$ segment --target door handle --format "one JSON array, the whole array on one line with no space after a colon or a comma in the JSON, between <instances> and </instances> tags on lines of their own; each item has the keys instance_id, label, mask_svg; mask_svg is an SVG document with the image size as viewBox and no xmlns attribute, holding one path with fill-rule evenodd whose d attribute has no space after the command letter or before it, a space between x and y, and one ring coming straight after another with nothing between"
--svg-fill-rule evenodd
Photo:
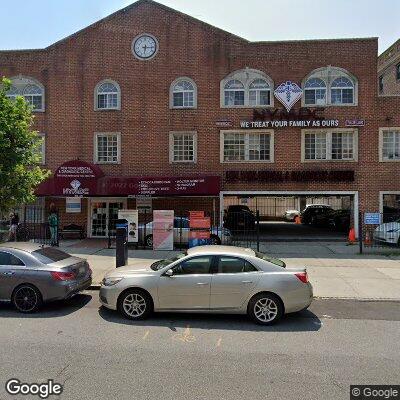
<instances>
[{"instance_id":1,"label":"door handle","mask_svg":"<svg viewBox=\"0 0 400 400\"><path fill-rule=\"evenodd\" d=\"M208 283L198 282L197 285L201 286L208 285Z\"/></svg>"},{"instance_id":2,"label":"door handle","mask_svg":"<svg viewBox=\"0 0 400 400\"><path fill-rule=\"evenodd\" d=\"M242 281L242 283L246 284L250 284L254 282L250 281Z\"/></svg>"},{"instance_id":3,"label":"door handle","mask_svg":"<svg viewBox=\"0 0 400 400\"><path fill-rule=\"evenodd\" d=\"M8 275L9 276L14 275L14 272L10 271L8 272L4 272L3 275Z\"/></svg>"}]
</instances>

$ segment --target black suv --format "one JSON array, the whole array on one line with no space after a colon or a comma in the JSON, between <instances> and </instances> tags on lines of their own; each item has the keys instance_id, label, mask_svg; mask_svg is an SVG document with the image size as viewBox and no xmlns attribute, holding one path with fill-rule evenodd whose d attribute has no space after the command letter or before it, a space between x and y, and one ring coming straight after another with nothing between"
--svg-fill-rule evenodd
<instances>
[{"instance_id":1,"label":"black suv","mask_svg":"<svg viewBox=\"0 0 400 400\"><path fill-rule=\"evenodd\" d=\"M301 222L304 224L314 224L314 226L317 222L318 216L331 213L333 210L332 206L321 204L309 204L311 205L307 205L305 209L301 212Z\"/></svg>"},{"instance_id":2,"label":"black suv","mask_svg":"<svg viewBox=\"0 0 400 400\"><path fill-rule=\"evenodd\" d=\"M224 227L232 231L244 231L255 230L256 218L252 211L250 210L248 206L242 205L230 205L224 215Z\"/></svg>"}]
</instances>

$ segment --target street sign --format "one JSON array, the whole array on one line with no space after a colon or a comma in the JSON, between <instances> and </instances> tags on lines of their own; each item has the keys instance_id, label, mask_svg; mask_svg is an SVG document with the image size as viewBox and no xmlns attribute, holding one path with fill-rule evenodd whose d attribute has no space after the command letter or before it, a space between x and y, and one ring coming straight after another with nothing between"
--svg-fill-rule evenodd
<instances>
[{"instance_id":1,"label":"street sign","mask_svg":"<svg viewBox=\"0 0 400 400\"><path fill-rule=\"evenodd\" d=\"M380 213L365 213L364 216L364 224L367 225L380 225L381 223L381 217Z\"/></svg>"}]
</instances>

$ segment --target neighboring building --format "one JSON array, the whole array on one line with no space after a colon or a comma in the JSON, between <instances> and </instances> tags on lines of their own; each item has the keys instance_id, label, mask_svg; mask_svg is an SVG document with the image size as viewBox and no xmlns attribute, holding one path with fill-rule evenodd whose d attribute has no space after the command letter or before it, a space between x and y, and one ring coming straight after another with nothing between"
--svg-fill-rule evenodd
<instances>
[{"instance_id":1,"label":"neighboring building","mask_svg":"<svg viewBox=\"0 0 400 400\"><path fill-rule=\"evenodd\" d=\"M378 57L378 82L379 94L384 96L389 95L395 95L400 96L400 39L399 39Z\"/></svg>"},{"instance_id":2,"label":"neighboring building","mask_svg":"<svg viewBox=\"0 0 400 400\"><path fill-rule=\"evenodd\" d=\"M35 127L45 138L43 164L55 174L37 190L47 206L53 201L60 210L62 224L74 222L85 226L90 237L107 236L107 222L116 218L116 209L123 207L133 208L149 201L135 196L152 195L152 209L174 209L177 213L203 209L215 216L229 199L296 196L347 198L354 212L383 210L386 195L394 197L400 193L400 98L378 97L377 72L377 38L270 42L251 42L149 0L142 0L42 50L0 51L0 74L12 78L13 84L9 96L21 94L35 107ZM303 89L302 97L295 104L291 100L300 92L293 82ZM82 195L81 207L67 198ZM278 87L282 88L280 101L273 93ZM289 113L281 103L289 101Z\"/></svg>"}]
</instances>

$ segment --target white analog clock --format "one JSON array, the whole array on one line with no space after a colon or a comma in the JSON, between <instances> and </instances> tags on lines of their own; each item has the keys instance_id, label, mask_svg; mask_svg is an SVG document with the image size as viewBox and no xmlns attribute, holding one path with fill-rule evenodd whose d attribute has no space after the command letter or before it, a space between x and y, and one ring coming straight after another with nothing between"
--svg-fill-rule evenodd
<instances>
[{"instance_id":1,"label":"white analog clock","mask_svg":"<svg viewBox=\"0 0 400 400\"><path fill-rule=\"evenodd\" d=\"M154 57L158 50L158 41L154 36L150 34L145 33L139 35L133 40L132 45L132 51L136 58L143 60L148 60Z\"/></svg>"}]
</instances>

